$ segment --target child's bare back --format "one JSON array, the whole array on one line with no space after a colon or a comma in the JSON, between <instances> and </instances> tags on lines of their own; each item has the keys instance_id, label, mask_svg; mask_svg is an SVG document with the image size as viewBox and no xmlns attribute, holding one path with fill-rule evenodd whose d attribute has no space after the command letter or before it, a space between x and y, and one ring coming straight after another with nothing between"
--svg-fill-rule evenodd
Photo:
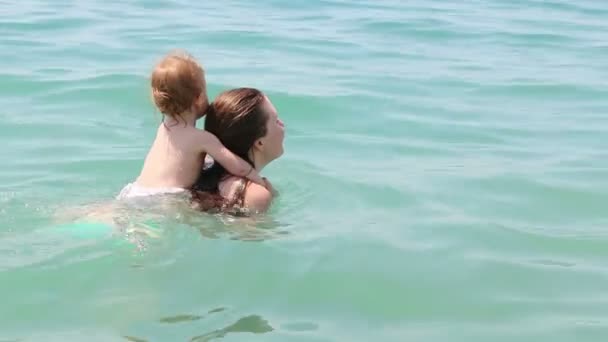
<instances>
[{"instance_id":1,"label":"child's bare back","mask_svg":"<svg viewBox=\"0 0 608 342\"><path fill-rule=\"evenodd\" d=\"M200 141L201 139L200 135L206 133L194 127L177 125L170 128L160 124L156 137L146 158L140 175L137 180L137 184L143 187L152 188L156 187L175 188L188 188L195 182L203 165L205 155L201 149Z\"/></svg>"}]
</instances>

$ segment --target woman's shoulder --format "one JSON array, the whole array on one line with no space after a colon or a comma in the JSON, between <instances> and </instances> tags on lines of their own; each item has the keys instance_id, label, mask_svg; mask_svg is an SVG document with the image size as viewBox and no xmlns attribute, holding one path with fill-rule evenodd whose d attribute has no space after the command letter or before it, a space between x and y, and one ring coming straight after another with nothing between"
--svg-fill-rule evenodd
<instances>
[{"instance_id":1,"label":"woman's shoulder","mask_svg":"<svg viewBox=\"0 0 608 342\"><path fill-rule=\"evenodd\" d=\"M249 181L244 178L235 176L230 176L221 182L219 186L220 194L225 198L232 202L239 203L251 210L263 212L267 210L271 203L274 195L267 188L255 183Z\"/></svg>"}]
</instances>

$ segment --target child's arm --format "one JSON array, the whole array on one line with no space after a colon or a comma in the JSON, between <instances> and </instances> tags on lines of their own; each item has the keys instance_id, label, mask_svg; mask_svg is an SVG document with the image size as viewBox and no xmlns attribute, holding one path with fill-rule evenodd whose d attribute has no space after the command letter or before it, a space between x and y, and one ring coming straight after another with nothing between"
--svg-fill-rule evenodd
<instances>
[{"instance_id":1,"label":"child's arm","mask_svg":"<svg viewBox=\"0 0 608 342\"><path fill-rule=\"evenodd\" d=\"M262 177L262 181L263 180L265 184L264 186L272 195L274 197L278 196L278 192L276 191L272 185L268 180L266 177Z\"/></svg>"},{"instance_id":2,"label":"child's arm","mask_svg":"<svg viewBox=\"0 0 608 342\"><path fill-rule=\"evenodd\" d=\"M244 177L264 187L265 183L256 170L247 162L226 148L215 135L206 131L201 131L200 138L201 136L201 145L204 151L209 154L212 158L226 169L230 173L236 176Z\"/></svg>"}]
</instances>

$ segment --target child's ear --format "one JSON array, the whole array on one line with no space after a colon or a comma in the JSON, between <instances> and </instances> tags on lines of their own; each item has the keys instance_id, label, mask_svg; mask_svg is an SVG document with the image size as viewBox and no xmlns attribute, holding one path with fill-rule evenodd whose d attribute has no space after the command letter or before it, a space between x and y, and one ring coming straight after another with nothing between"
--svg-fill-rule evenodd
<instances>
[{"instance_id":1,"label":"child's ear","mask_svg":"<svg viewBox=\"0 0 608 342\"><path fill-rule=\"evenodd\" d=\"M204 93L200 93L202 94L198 96L195 101L194 110L197 114L197 119L199 119L203 117L206 113L208 109L209 105L206 95Z\"/></svg>"}]
</instances>

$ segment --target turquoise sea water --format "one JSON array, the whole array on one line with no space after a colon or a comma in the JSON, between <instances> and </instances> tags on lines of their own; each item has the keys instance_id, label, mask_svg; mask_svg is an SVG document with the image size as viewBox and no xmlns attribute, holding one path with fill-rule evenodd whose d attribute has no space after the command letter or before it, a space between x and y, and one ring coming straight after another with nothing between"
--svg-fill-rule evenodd
<instances>
[{"instance_id":1,"label":"turquoise sea water","mask_svg":"<svg viewBox=\"0 0 608 342\"><path fill-rule=\"evenodd\" d=\"M28 1L0 3L0 323L0 341L248 341L607 341L608 327L608 3L599 0L563 1L518 0L456 1L327 0L295 1ZM150 223L139 232L115 233L103 223L82 220L83 212L108 204L121 188L136 177L159 120L147 93L147 77L157 59L172 48L186 48L205 65L211 98L228 87L256 86L269 94L286 125L285 155L264 171L281 194L268 215L252 223L152 207L110 212L113 220Z\"/></svg>"}]
</instances>

